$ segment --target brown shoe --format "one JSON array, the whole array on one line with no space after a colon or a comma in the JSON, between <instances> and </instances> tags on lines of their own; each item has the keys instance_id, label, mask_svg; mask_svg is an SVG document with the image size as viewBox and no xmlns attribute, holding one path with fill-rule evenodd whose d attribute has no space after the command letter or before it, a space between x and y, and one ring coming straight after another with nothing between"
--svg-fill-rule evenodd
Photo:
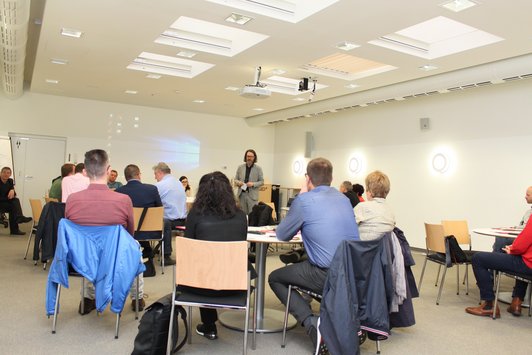
<instances>
[{"instance_id":1,"label":"brown shoe","mask_svg":"<svg viewBox=\"0 0 532 355\"><path fill-rule=\"evenodd\" d=\"M508 308L507 309L508 312L515 316L521 316L522 306L521 307L522 302L520 298L518 297L514 297L512 300L512 302Z\"/></svg>"},{"instance_id":2,"label":"brown shoe","mask_svg":"<svg viewBox=\"0 0 532 355\"><path fill-rule=\"evenodd\" d=\"M139 312L144 310L145 306L145 302L144 299L139 299L138 305L139 309L138 307ZM135 310L136 304L136 300L132 299L131 306L131 308L134 312Z\"/></svg>"},{"instance_id":3,"label":"brown shoe","mask_svg":"<svg viewBox=\"0 0 532 355\"><path fill-rule=\"evenodd\" d=\"M474 307L467 307L465 310L467 313L478 316L482 316L491 317L493 314L493 302L487 301L483 302L480 306ZM497 307L496 312L496 318L500 318L500 311L499 307Z\"/></svg>"}]
</instances>

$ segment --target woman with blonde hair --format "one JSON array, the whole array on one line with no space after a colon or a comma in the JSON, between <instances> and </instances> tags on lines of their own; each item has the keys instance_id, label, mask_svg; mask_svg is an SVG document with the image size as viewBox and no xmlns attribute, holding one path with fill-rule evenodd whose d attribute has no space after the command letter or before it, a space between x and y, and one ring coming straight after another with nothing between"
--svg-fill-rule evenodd
<instances>
[{"instance_id":1,"label":"woman with blonde hair","mask_svg":"<svg viewBox=\"0 0 532 355\"><path fill-rule=\"evenodd\" d=\"M390 181L387 175L378 170L369 174L365 180L367 201L357 204L354 209L355 217L358 225L360 238L362 240L371 240L379 238L382 234L393 230L395 226L395 217L392 211L386 202L386 198L390 190Z\"/></svg>"}]
</instances>

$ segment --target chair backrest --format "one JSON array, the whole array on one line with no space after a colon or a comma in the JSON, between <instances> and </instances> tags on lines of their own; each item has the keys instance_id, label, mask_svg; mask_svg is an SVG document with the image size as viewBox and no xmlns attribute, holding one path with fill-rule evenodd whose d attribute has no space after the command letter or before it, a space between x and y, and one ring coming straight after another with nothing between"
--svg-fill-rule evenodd
<instances>
[{"instance_id":1,"label":"chair backrest","mask_svg":"<svg viewBox=\"0 0 532 355\"><path fill-rule=\"evenodd\" d=\"M53 202L59 202L59 200L55 198L45 197L45 201L46 203Z\"/></svg>"},{"instance_id":2,"label":"chair backrest","mask_svg":"<svg viewBox=\"0 0 532 355\"><path fill-rule=\"evenodd\" d=\"M135 231L163 231L163 225L164 207L150 207L148 208L144 219L140 229L138 229L138 225L144 208L140 207L134 207L133 210L134 214L135 226Z\"/></svg>"},{"instance_id":3,"label":"chair backrest","mask_svg":"<svg viewBox=\"0 0 532 355\"><path fill-rule=\"evenodd\" d=\"M40 199L29 199L30 204L32 212L32 216L35 224L38 223L40 217L42 212L43 206L42 208L42 203Z\"/></svg>"},{"instance_id":4,"label":"chair backrest","mask_svg":"<svg viewBox=\"0 0 532 355\"><path fill-rule=\"evenodd\" d=\"M426 241L426 245L428 250L441 253L446 253L445 244L445 235L443 225L439 224L431 224L425 223Z\"/></svg>"},{"instance_id":5,"label":"chair backrest","mask_svg":"<svg viewBox=\"0 0 532 355\"><path fill-rule=\"evenodd\" d=\"M442 220L441 222L443 227L445 236L454 235L459 245L460 244L464 244L471 245L471 240L468 225L466 220Z\"/></svg>"},{"instance_id":6,"label":"chair backrest","mask_svg":"<svg viewBox=\"0 0 532 355\"><path fill-rule=\"evenodd\" d=\"M181 237L176 237L176 263L175 267L176 273L176 284L180 285L217 290L247 290L248 280L248 244L246 241L226 242L218 242L199 240Z\"/></svg>"}]
</instances>

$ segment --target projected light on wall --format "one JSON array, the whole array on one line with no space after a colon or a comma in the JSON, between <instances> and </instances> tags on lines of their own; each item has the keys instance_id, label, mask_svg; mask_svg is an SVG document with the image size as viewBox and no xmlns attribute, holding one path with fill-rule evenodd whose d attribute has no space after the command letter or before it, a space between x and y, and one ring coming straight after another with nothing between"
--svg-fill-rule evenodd
<instances>
[{"instance_id":1,"label":"projected light on wall","mask_svg":"<svg viewBox=\"0 0 532 355\"><path fill-rule=\"evenodd\" d=\"M180 137L173 140L159 140L160 149L157 153L160 161L166 162L171 168L173 173L180 174L198 168L200 159L200 143L197 139L190 137Z\"/></svg>"}]
</instances>

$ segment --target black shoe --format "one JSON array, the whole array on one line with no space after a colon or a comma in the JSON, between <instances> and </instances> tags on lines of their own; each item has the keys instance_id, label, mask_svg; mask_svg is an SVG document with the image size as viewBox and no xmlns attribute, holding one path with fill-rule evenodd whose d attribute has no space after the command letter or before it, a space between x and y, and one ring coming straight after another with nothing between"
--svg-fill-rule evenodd
<instances>
[{"instance_id":1,"label":"black shoe","mask_svg":"<svg viewBox=\"0 0 532 355\"><path fill-rule=\"evenodd\" d=\"M21 224L30 222L31 220L32 222L32 218L31 217L19 216L16 220L17 224Z\"/></svg>"},{"instance_id":2,"label":"black shoe","mask_svg":"<svg viewBox=\"0 0 532 355\"><path fill-rule=\"evenodd\" d=\"M14 235L24 235L27 233L20 230L15 230L17 231L13 231L9 234Z\"/></svg>"},{"instance_id":3,"label":"black shoe","mask_svg":"<svg viewBox=\"0 0 532 355\"><path fill-rule=\"evenodd\" d=\"M167 266L175 265L175 263L176 263L174 259L172 259L170 255L165 255L164 258L164 264L165 266L169 265Z\"/></svg>"},{"instance_id":4,"label":"black shoe","mask_svg":"<svg viewBox=\"0 0 532 355\"><path fill-rule=\"evenodd\" d=\"M317 331L318 323L318 317L316 316L311 316L304 320L304 327L305 325L307 335L309 336L311 340L313 345L313 349L317 349L318 343L318 329Z\"/></svg>"},{"instance_id":5,"label":"black shoe","mask_svg":"<svg viewBox=\"0 0 532 355\"><path fill-rule=\"evenodd\" d=\"M153 261L153 259L150 259L144 263L146 269L143 273L143 277L152 277L156 276L156 270Z\"/></svg>"},{"instance_id":6,"label":"black shoe","mask_svg":"<svg viewBox=\"0 0 532 355\"><path fill-rule=\"evenodd\" d=\"M92 310L96 309L95 302L95 300L87 298L83 298L84 306L83 314L81 311L81 301L78 309L78 313L82 315L84 315L89 314Z\"/></svg>"},{"instance_id":7,"label":"black shoe","mask_svg":"<svg viewBox=\"0 0 532 355\"><path fill-rule=\"evenodd\" d=\"M139 299L138 306L138 310L139 312L144 310L145 306L145 302L144 299ZM131 303L131 307L134 312L136 308L136 300L133 299Z\"/></svg>"},{"instance_id":8,"label":"black shoe","mask_svg":"<svg viewBox=\"0 0 532 355\"><path fill-rule=\"evenodd\" d=\"M285 264L297 263L299 262L301 257L299 253L294 251L279 255L280 260Z\"/></svg>"},{"instance_id":9,"label":"black shoe","mask_svg":"<svg viewBox=\"0 0 532 355\"><path fill-rule=\"evenodd\" d=\"M218 338L217 336L217 332L216 325L212 326L214 327L208 330L205 324L198 324L196 328L196 333L210 340L214 340Z\"/></svg>"}]
</instances>

